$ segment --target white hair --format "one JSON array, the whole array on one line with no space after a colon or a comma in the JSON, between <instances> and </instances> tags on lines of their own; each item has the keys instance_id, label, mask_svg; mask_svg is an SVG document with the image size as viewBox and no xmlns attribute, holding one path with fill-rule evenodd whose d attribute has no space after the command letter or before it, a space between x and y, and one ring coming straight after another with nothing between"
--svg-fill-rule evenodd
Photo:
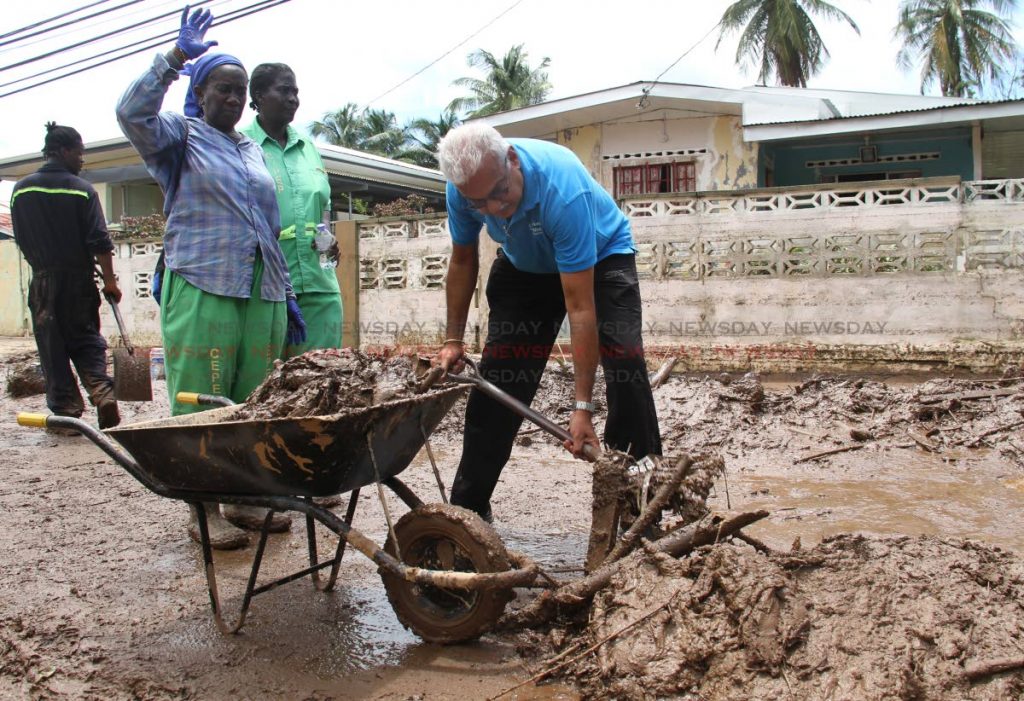
<instances>
[{"instance_id":1,"label":"white hair","mask_svg":"<svg viewBox=\"0 0 1024 701\"><path fill-rule=\"evenodd\" d=\"M500 133L491 126L481 123L467 123L453 129L438 143L437 156L440 169L446 178L457 186L466 183L478 170L488 154L493 154L499 163L503 163L509 148L509 144Z\"/></svg>"}]
</instances>

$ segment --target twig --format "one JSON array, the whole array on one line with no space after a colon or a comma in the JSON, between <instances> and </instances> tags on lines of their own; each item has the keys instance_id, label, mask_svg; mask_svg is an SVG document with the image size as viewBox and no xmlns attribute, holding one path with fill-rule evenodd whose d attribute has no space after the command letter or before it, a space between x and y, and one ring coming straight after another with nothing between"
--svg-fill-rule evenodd
<instances>
[{"instance_id":1,"label":"twig","mask_svg":"<svg viewBox=\"0 0 1024 701\"><path fill-rule=\"evenodd\" d=\"M1024 424L1024 420L1020 420L991 429L969 439L961 439L960 441L954 442L954 445L965 445L968 447L972 447L982 440L984 437L1007 430L1015 428Z\"/></svg>"},{"instance_id":2,"label":"twig","mask_svg":"<svg viewBox=\"0 0 1024 701\"><path fill-rule=\"evenodd\" d=\"M1009 396L1017 394L1023 391L1019 386L985 390L981 390L965 392L957 392L929 395L923 395L918 398L919 403L927 405L931 404L942 403L952 400L959 401Z\"/></svg>"},{"instance_id":3,"label":"twig","mask_svg":"<svg viewBox=\"0 0 1024 701\"><path fill-rule=\"evenodd\" d=\"M542 671L532 677L489 698L488 701L493 701L529 684L539 681L551 675L561 669L577 662L596 650L603 645L611 641L665 609L679 594L678 589L667 601L644 614L639 618L606 636L581 652L577 655ZM548 664L569 653L573 648L570 648L548 662Z\"/></svg>"},{"instance_id":4,"label":"twig","mask_svg":"<svg viewBox=\"0 0 1024 701\"><path fill-rule=\"evenodd\" d=\"M849 445L816 453L811 455L796 459L793 463L799 463L808 461L834 454L861 449L866 446L862 444L856 444L852 445Z\"/></svg>"},{"instance_id":5,"label":"twig","mask_svg":"<svg viewBox=\"0 0 1024 701\"><path fill-rule=\"evenodd\" d=\"M907 429L907 434L916 444L930 452L937 452L937 445L926 437L911 429Z\"/></svg>"},{"instance_id":6,"label":"twig","mask_svg":"<svg viewBox=\"0 0 1024 701\"><path fill-rule=\"evenodd\" d=\"M994 660L987 662L973 664L964 669L964 675L968 680L972 681L1003 672L1024 668L1024 657L1018 658L1007 658Z\"/></svg>"},{"instance_id":7,"label":"twig","mask_svg":"<svg viewBox=\"0 0 1024 701\"><path fill-rule=\"evenodd\" d=\"M739 531L731 536L734 538L750 545L760 552L769 555L773 555L777 553L774 550L758 539L743 532Z\"/></svg>"}]
</instances>

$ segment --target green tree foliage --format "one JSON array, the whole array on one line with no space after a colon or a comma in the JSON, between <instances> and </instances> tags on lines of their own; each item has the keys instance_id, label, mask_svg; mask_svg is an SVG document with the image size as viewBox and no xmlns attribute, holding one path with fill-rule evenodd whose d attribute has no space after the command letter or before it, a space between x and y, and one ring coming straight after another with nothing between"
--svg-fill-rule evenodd
<instances>
[{"instance_id":1,"label":"green tree foliage","mask_svg":"<svg viewBox=\"0 0 1024 701\"><path fill-rule=\"evenodd\" d=\"M727 8L720 21L720 32L716 49L725 36L742 28L735 59L738 65L759 65L759 81L765 85L774 76L780 85L806 88L807 80L819 72L829 54L810 16L817 15L829 20L846 22L859 35L859 28L852 18L841 10L822 0L738 0Z\"/></svg>"},{"instance_id":2,"label":"green tree foliage","mask_svg":"<svg viewBox=\"0 0 1024 701\"><path fill-rule=\"evenodd\" d=\"M1016 0L902 0L899 10L899 18L894 34L903 44L898 56L900 66L907 69L919 61L921 65L921 92L933 83L938 83L942 96L966 96L975 94L984 83L998 79L1003 63L1011 62L1015 53L1015 46L1006 14L1016 8Z\"/></svg>"},{"instance_id":3,"label":"green tree foliage","mask_svg":"<svg viewBox=\"0 0 1024 701\"><path fill-rule=\"evenodd\" d=\"M406 129L410 139L400 157L403 160L425 167L437 169L438 165L436 154L439 142L448 132L460 123L458 116L449 109L440 114L437 120L426 118L414 119L408 123Z\"/></svg>"},{"instance_id":4,"label":"green tree foliage","mask_svg":"<svg viewBox=\"0 0 1024 701\"><path fill-rule=\"evenodd\" d=\"M321 121L314 121L310 126L311 135L333 145L356 149L360 148L363 131L363 117L357 104L349 102L337 111L324 113Z\"/></svg>"},{"instance_id":5,"label":"green tree foliage","mask_svg":"<svg viewBox=\"0 0 1024 701\"><path fill-rule=\"evenodd\" d=\"M550 58L544 57L536 68L531 68L522 43L513 47L500 59L482 48L469 54L467 62L470 67L484 69L484 78L463 77L453 81L453 85L468 89L469 95L454 99L446 108L452 112L467 112L469 117L478 117L540 103L545 99L552 87L545 69L550 65Z\"/></svg>"}]
</instances>

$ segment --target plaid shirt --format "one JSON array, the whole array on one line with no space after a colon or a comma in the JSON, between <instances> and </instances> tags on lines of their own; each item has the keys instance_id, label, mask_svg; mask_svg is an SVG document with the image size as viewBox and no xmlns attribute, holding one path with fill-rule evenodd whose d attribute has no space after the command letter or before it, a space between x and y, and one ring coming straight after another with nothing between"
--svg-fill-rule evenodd
<instances>
[{"instance_id":1,"label":"plaid shirt","mask_svg":"<svg viewBox=\"0 0 1024 701\"><path fill-rule=\"evenodd\" d=\"M130 85L117 104L117 118L123 132L142 157L150 174L155 178L165 194L164 213L167 219L164 241L166 266L206 293L248 299L252 287L255 256L260 252L265 264L260 297L267 301L281 301L293 296L287 264L277 240L280 223L274 181L264 164L261 147L245 135L239 142L201 120L159 110L168 87L178 74L159 53L150 69Z\"/></svg>"}]
</instances>

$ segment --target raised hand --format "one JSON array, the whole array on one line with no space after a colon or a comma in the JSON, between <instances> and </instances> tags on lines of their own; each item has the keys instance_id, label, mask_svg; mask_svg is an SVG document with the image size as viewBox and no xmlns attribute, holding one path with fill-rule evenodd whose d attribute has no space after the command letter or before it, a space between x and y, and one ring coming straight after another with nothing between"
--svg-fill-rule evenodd
<instances>
[{"instance_id":1,"label":"raised hand","mask_svg":"<svg viewBox=\"0 0 1024 701\"><path fill-rule=\"evenodd\" d=\"M186 5L182 13L180 30L175 45L185 56L189 60L197 58L202 55L211 47L217 45L217 41L204 42L205 34L214 19L212 13L207 9L196 9L189 18L189 6Z\"/></svg>"}]
</instances>

